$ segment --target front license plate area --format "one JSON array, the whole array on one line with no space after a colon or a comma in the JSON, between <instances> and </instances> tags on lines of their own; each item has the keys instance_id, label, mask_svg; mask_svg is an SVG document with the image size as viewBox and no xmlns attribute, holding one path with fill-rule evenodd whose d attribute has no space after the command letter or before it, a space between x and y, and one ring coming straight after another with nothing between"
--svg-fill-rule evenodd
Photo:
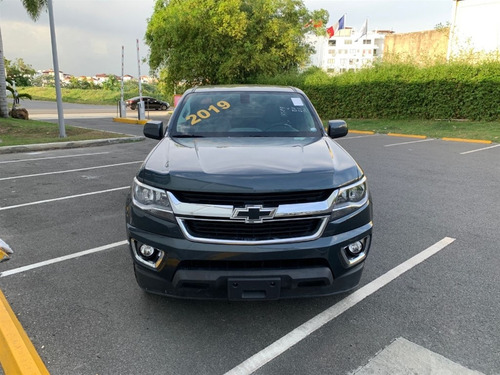
<instances>
[{"instance_id":1,"label":"front license plate area","mask_svg":"<svg viewBox=\"0 0 500 375\"><path fill-rule=\"evenodd\" d=\"M271 300L280 298L281 282L281 278L277 277L278 278L257 278L259 279L251 278L228 278L228 298L231 300Z\"/></svg>"}]
</instances>

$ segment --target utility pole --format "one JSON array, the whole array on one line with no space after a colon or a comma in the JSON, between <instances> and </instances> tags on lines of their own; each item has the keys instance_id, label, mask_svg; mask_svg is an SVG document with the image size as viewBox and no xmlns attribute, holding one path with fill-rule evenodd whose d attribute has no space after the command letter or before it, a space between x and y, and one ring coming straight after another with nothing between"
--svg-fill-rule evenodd
<instances>
[{"instance_id":1,"label":"utility pole","mask_svg":"<svg viewBox=\"0 0 500 375\"><path fill-rule=\"evenodd\" d=\"M126 117L126 106L124 100L124 46L122 46L121 65L121 93L120 108L120 117Z\"/></svg>"},{"instance_id":2,"label":"utility pole","mask_svg":"<svg viewBox=\"0 0 500 375\"><path fill-rule=\"evenodd\" d=\"M140 66L141 62L140 61L139 44L139 40L137 39L136 38L137 50L138 74L139 76L138 79L139 93L138 114L138 119L140 120L144 120L145 118L145 107L142 95L141 74Z\"/></svg>"},{"instance_id":3,"label":"utility pole","mask_svg":"<svg viewBox=\"0 0 500 375\"><path fill-rule=\"evenodd\" d=\"M461 0L454 0L454 2L452 14L452 22L450 26L449 36L448 40L447 57L446 59L448 63L450 59L451 58L453 46L452 45L456 39L457 37L455 32L458 3Z\"/></svg>"},{"instance_id":4,"label":"utility pole","mask_svg":"<svg viewBox=\"0 0 500 375\"><path fill-rule=\"evenodd\" d=\"M57 103L58 118L59 128L59 134L60 138L65 138L66 134L64 120L62 98L60 82L58 61L56 40L55 31L53 11L52 0L47 0L47 4L49 16L52 49L53 61L54 73L56 93Z\"/></svg>"}]
</instances>

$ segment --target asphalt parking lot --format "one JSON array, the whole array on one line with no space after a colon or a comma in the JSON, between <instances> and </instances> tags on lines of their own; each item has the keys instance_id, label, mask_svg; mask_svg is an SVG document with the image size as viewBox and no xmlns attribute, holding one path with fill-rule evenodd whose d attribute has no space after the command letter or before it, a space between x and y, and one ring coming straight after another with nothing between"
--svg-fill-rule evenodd
<instances>
[{"instance_id":1,"label":"asphalt parking lot","mask_svg":"<svg viewBox=\"0 0 500 375\"><path fill-rule=\"evenodd\" d=\"M485 145L429 139L423 140L376 135L351 134L338 142L352 154L365 171L374 200L374 238L360 286L355 292L331 297L251 303L179 300L146 294L136 285L125 235L124 205L128 187L144 158L156 142L151 140L89 148L0 155L0 237L16 251L9 262L0 264L0 287L51 374L270 374L390 374L401 373L500 374L500 214L500 144ZM114 123L109 119L74 119L73 124L140 135L142 126Z\"/></svg>"}]
</instances>

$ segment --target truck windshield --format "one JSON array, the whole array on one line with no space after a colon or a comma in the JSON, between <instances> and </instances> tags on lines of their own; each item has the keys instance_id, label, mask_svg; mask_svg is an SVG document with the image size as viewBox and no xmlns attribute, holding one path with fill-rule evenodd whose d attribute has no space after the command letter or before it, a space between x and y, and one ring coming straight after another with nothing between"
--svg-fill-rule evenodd
<instances>
[{"instance_id":1,"label":"truck windshield","mask_svg":"<svg viewBox=\"0 0 500 375\"><path fill-rule=\"evenodd\" d=\"M174 137L318 137L322 135L321 123L313 116L310 102L302 94L291 92L268 92L226 91L208 92L194 92L184 98L179 109L169 125L169 136Z\"/></svg>"}]
</instances>

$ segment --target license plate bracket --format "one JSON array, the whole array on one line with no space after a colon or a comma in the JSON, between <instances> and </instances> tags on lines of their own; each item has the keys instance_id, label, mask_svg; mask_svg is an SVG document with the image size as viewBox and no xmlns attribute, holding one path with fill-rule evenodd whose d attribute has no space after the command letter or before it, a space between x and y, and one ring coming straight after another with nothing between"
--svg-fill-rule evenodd
<instances>
[{"instance_id":1,"label":"license plate bracket","mask_svg":"<svg viewBox=\"0 0 500 375\"><path fill-rule=\"evenodd\" d=\"M228 298L231 300L274 300L280 298L281 284L281 278L277 277L273 278L228 278L227 286L228 288Z\"/></svg>"}]
</instances>

